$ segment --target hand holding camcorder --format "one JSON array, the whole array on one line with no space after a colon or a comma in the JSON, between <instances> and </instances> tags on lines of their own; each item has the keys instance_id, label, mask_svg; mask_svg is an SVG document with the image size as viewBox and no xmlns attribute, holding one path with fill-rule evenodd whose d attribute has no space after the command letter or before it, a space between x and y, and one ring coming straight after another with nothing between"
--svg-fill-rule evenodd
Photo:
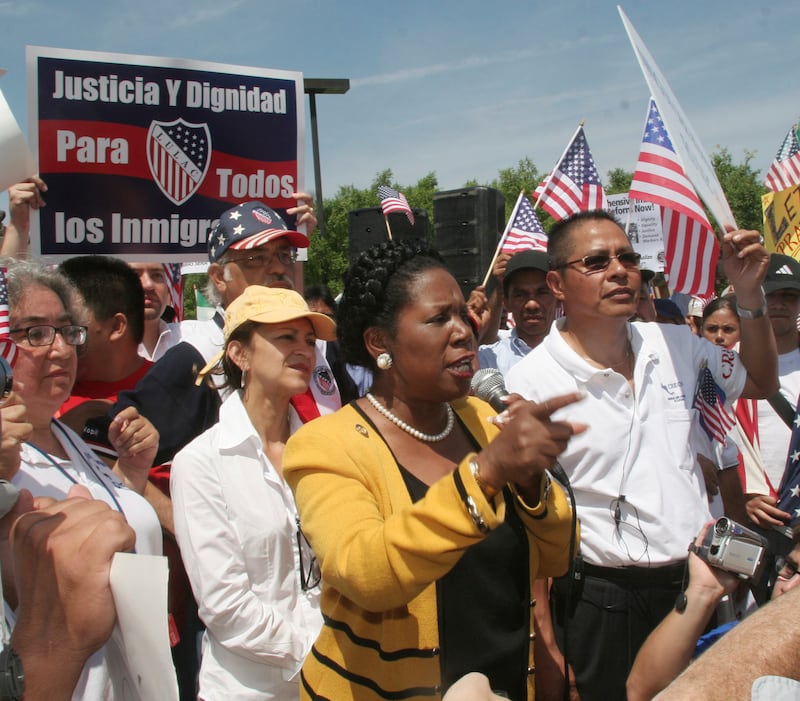
<instances>
[{"instance_id":1,"label":"hand holding camcorder","mask_svg":"<svg viewBox=\"0 0 800 701\"><path fill-rule=\"evenodd\" d=\"M722 517L709 527L701 544L691 548L698 556L710 565L736 575L742 579L752 579L756 582L760 577L765 563L766 539L756 532L744 527L728 518Z\"/></svg>"}]
</instances>

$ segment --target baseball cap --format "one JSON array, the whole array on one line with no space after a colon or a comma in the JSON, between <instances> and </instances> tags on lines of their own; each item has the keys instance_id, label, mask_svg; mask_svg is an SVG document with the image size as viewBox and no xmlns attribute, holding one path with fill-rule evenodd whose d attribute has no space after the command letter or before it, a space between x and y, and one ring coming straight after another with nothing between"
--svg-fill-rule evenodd
<instances>
[{"instance_id":1,"label":"baseball cap","mask_svg":"<svg viewBox=\"0 0 800 701\"><path fill-rule=\"evenodd\" d=\"M781 254L773 253L770 257L769 267L763 283L764 292L769 293L783 289L787 289L800 290L800 262L789 256Z\"/></svg>"},{"instance_id":2,"label":"baseball cap","mask_svg":"<svg viewBox=\"0 0 800 701\"><path fill-rule=\"evenodd\" d=\"M251 201L239 205L223 212L216 227L210 233L207 242L209 261L213 263L218 261L228 249L243 250L255 248L282 237L287 238L290 244L298 248L306 248L309 244L308 238L303 234L289 229L283 220L272 208L258 201Z\"/></svg>"},{"instance_id":3,"label":"baseball cap","mask_svg":"<svg viewBox=\"0 0 800 701\"><path fill-rule=\"evenodd\" d=\"M662 298L654 298L654 304L657 315L669 320L679 321L684 324L684 316L676 303L670 299Z\"/></svg>"},{"instance_id":4,"label":"baseball cap","mask_svg":"<svg viewBox=\"0 0 800 701\"><path fill-rule=\"evenodd\" d=\"M307 304L301 295L293 290L273 288L257 285L251 285L246 288L242 294L229 304L225 311L223 332L226 341L230 338L231 334L244 323L248 321L269 324L275 324L303 318L309 319L317 337L323 340L336 340L336 324L330 317L324 314L310 311Z\"/></svg>"},{"instance_id":5,"label":"baseball cap","mask_svg":"<svg viewBox=\"0 0 800 701\"><path fill-rule=\"evenodd\" d=\"M693 296L688 300L687 312L687 316L694 316L702 319L704 309L706 304L703 299Z\"/></svg>"},{"instance_id":6,"label":"baseball cap","mask_svg":"<svg viewBox=\"0 0 800 701\"><path fill-rule=\"evenodd\" d=\"M504 287L507 287L511 275L520 270L530 269L537 270L547 273L550 269L549 258L546 252L541 250L526 250L514 254L507 263L506 270L503 279Z\"/></svg>"}]
</instances>

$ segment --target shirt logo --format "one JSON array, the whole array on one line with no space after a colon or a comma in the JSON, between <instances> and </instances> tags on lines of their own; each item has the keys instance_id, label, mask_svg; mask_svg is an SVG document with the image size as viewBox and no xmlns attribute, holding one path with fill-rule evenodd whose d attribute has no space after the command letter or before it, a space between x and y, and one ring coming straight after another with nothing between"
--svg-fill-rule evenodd
<instances>
[{"instance_id":1,"label":"shirt logo","mask_svg":"<svg viewBox=\"0 0 800 701\"><path fill-rule=\"evenodd\" d=\"M335 390L335 384L330 370L325 366L321 365L316 367L313 373L313 380L315 385L321 394L325 396L331 396Z\"/></svg>"}]
</instances>

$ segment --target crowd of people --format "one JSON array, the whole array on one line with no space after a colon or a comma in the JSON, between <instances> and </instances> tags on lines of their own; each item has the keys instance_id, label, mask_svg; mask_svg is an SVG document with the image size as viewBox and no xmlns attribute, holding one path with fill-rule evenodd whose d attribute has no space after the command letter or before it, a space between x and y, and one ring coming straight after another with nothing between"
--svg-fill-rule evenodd
<instances>
[{"instance_id":1,"label":"crowd of people","mask_svg":"<svg viewBox=\"0 0 800 701\"><path fill-rule=\"evenodd\" d=\"M768 254L757 231L727 231L720 242L722 266L730 289L716 300L672 300L656 295L625 230L604 210L581 212L553 225L546 250L498 256L489 289L478 288L467 301L438 252L422 242L384 242L357 256L346 275L339 300L322 286L295 292L295 253L309 241L263 202L247 202L222 212L208 239L208 290L217 312L209 321L172 322L163 266L84 255L49 269L27 257L30 209L45 206L46 184L36 177L12 187L2 264L7 271L10 338L17 344L13 391L0 408L0 476L20 491L15 505L0 521L0 556L7 637L0 659L0 699L95 701L126 698L104 648L116 622L108 572L114 552L167 555L169 562L169 626L180 699L512 699L783 698L799 691L796 628L800 549L792 514L778 508L800 384L800 264L787 256ZM765 543L761 578L738 577L701 558L710 523L724 516L753 530ZM495 369L502 383L490 404L472 394L477 369ZM697 402L707 389L732 418L721 436ZM311 232L316 222L310 198L301 192L290 213Z\"/></svg>"}]
</instances>

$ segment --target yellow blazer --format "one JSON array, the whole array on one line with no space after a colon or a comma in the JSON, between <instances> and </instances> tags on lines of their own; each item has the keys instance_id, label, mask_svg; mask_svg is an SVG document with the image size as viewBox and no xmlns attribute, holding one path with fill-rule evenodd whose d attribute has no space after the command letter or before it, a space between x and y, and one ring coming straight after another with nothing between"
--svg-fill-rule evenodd
<instances>
[{"instance_id":1,"label":"yellow blazer","mask_svg":"<svg viewBox=\"0 0 800 701\"><path fill-rule=\"evenodd\" d=\"M413 504L400 471L387 445L350 405L335 413L314 420L297 431L287 443L283 463L284 475L294 493L304 531L320 562L323 582L321 604L325 624L301 671L301 698L322 698L334 701L383 699L429 699L441 696L436 582L454 566L466 549L485 538L469 514L453 478L445 477L430 486L425 497ZM518 497L515 504L528 534L531 578L562 575L567 571L570 510L561 488L554 483L545 502L529 507ZM499 431L485 419L496 412L483 402L472 397L453 402L453 408L480 446L486 446ZM468 454L456 469L489 529L496 528L504 519L505 503L501 497L491 506L471 474ZM528 677L529 698L533 698L533 677ZM529 667L533 669L533 645L529 646Z\"/></svg>"}]
</instances>

